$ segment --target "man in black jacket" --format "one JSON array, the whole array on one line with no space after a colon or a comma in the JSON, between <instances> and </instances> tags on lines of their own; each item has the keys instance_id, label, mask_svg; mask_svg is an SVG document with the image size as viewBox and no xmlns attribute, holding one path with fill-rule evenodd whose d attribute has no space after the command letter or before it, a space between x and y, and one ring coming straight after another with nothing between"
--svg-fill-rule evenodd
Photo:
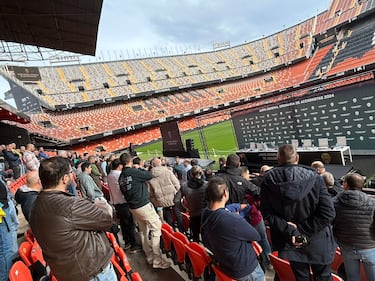
<instances>
[{"instance_id":1,"label":"man in black jacket","mask_svg":"<svg viewBox=\"0 0 375 281\"><path fill-rule=\"evenodd\" d=\"M120 189L129 205L130 211L137 222L139 227L142 246L146 256L147 262L153 266L153 268L166 269L170 267L170 263L162 259L160 247L161 226L162 224L158 215L155 210L154 206L150 202L150 196L146 182L152 178L152 174L148 171L141 169L133 168L132 156L128 153L124 153L120 155L120 160L124 167L119 178L119 183Z\"/></svg>"},{"instance_id":2,"label":"man in black jacket","mask_svg":"<svg viewBox=\"0 0 375 281\"><path fill-rule=\"evenodd\" d=\"M316 280L332 280L330 265L332 261L336 246L333 238L331 224L335 217L335 211L331 197L328 193L322 178L312 169L298 164L299 157L293 145L285 144L279 147L278 156L278 162L280 166L275 167L267 172L264 176L261 192L261 209L264 219L269 222L273 249L279 251L279 257L289 260L297 281L310 281L310 266Z\"/></svg>"},{"instance_id":3,"label":"man in black jacket","mask_svg":"<svg viewBox=\"0 0 375 281\"><path fill-rule=\"evenodd\" d=\"M238 203L247 203L245 196L246 193L255 197L259 196L260 191L258 187L246 180L241 176L241 170L239 169L240 165L240 157L235 154L230 154L227 158L225 167L218 171L217 175L225 179L227 185L229 190L229 199L227 204Z\"/></svg>"}]
</instances>

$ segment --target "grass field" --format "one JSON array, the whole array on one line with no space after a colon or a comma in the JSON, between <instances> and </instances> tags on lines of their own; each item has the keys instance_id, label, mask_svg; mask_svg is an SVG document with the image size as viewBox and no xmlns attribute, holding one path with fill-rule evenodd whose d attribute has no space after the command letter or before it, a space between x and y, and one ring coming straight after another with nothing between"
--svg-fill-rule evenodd
<instances>
[{"instance_id":1,"label":"grass field","mask_svg":"<svg viewBox=\"0 0 375 281\"><path fill-rule=\"evenodd\" d=\"M225 157L229 154L235 152L237 149L237 144L231 121L226 121L220 123L209 126L203 129L203 133L207 144L209 156L208 158L217 161L219 157ZM154 143L147 145L137 147L136 150L140 157L145 160L157 156L162 156L162 140ZM198 129L193 131L189 132L182 135L183 143L184 145L186 139L193 139L195 148L197 148L200 154L200 158L205 158L204 153L200 139Z\"/></svg>"}]
</instances>

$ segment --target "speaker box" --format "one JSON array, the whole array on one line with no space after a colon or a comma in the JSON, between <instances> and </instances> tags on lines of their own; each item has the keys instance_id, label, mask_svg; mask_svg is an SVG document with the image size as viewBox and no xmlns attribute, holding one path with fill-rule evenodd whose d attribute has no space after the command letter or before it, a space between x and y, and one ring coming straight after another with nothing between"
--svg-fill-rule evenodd
<instances>
[{"instance_id":1,"label":"speaker box","mask_svg":"<svg viewBox=\"0 0 375 281\"><path fill-rule=\"evenodd\" d=\"M78 90L82 92L85 91L84 87L82 86L78 86Z\"/></svg>"},{"instance_id":2,"label":"speaker box","mask_svg":"<svg viewBox=\"0 0 375 281\"><path fill-rule=\"evenodd\" d=\"M188 151L192 151L194 148L194 140L192 139L187 139L186 142L186 150Z\"/></svg>"},{"instance_id":3,"label":"speaker box","mask_svg":"<svg viewBox=\"0 0 375 281\"><path fill-rule=\"evenodd\" d=\"M103 85L104 88L109 88L109 84L106 82L104 82Z\"/></svg>"}]
</instances>

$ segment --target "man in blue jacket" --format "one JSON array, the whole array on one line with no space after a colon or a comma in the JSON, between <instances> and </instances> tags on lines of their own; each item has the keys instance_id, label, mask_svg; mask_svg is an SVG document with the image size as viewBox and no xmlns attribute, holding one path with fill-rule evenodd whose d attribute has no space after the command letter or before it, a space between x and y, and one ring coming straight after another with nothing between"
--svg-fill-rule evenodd
<instances>
[{"instance_id":1,"label":"man in blue jacket","mask_svg":"<svg viewBox=\"0 0 375 281\"><path fill-rule=\"evenodd\" d=\"M265 221L269 222L273 249L279 251L279 257L289 260L297 281L310 281L310 266L313 272L315 280L327 281L332 279L330 267L336 247L333 237L331 225L335 217L335 211L332 199L328 192L323 180L313 169L298 164L299 157L293 145L285 144L278 149L278 160L279 166L273 168L264 175L261 192L261 210Z\"/></svg>"},{"instance_id":2,"label":"man in blue jacket","mask_svg":"<svg viewBox=\"0 0 375 281\"><path fill-rule=\"evenodd\" d=\"M251 242L255 240L260 240L259 234L246 220L237 214L231 213L224 208L229 198L229 191L225 179L218 177L214 177L208 182L207 193L210 203L210 208L203 211L202 216L202 236L203 244L213 253L221 268L226 274L234 279L244 281L264 281L264 273L259 264Z\"/></svg>"}]
</instances>

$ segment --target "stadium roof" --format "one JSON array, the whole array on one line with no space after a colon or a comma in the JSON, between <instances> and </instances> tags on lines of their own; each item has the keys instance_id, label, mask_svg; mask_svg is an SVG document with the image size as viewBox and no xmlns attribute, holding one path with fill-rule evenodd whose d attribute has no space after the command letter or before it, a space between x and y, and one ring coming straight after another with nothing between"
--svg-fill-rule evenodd
<instances>
[{"instance_id":1,"label":"stadium roof","mask_svg":"<svg viewBox=\"0 0 375 281\"><path fill-rule=\"evenodd\" d=\"M0 39L9 42L14 42L41 47L67 51L89 55L95 55L98 27L102 6L103 0L2 0L0 7Z\"/></svg>"},{"instance_id":2,"label":"stadium roof","mask_svg":"<svg viewBox=\"0 0 375 281\"><path fill-rule=\"evenodd\" d=\"M22 112L17 111L17 110L6 103L4 101L0 100L0 120L7 120L16 122L24 124L29 123L30 123L30 119L27 115L22 113Z\"/></svg>"}]
</instances>

